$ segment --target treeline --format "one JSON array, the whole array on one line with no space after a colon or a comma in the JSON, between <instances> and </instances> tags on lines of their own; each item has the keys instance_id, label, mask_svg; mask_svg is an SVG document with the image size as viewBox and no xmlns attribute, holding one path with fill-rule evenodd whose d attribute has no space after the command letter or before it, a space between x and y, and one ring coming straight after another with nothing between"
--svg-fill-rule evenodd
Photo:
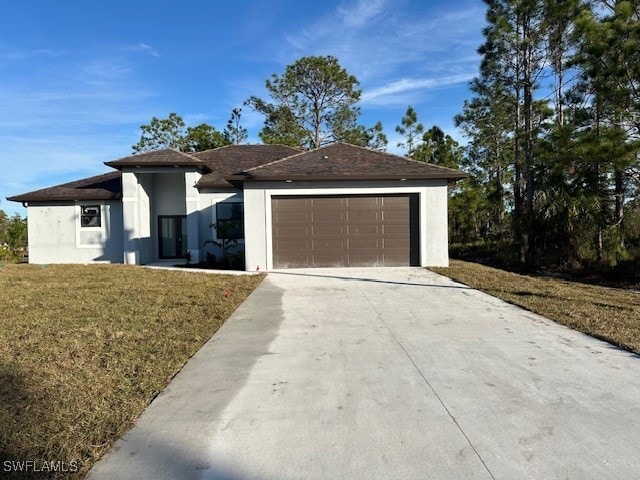
<instances>
[{"instance_id":1,"label":"treeline","mask_svg":"<svg viewBox=\"0 0 640 480\"><path fill-rule=\"evenodd\" d=\"M22 218L17 214L10 217L0 208L0 261L16 261L21 259L23 254L26 250L27 234L27 220Z\"/></svg>"},{"instance_id":2,"label":"treeline","mask_svg":"<svg viewBox=\"0 0 640 480\"><path fill-rule=\"evenodd\" d=\"M456 124L469 139L462 166L474 176L460 183L453 192L451 200L451 241L458 244L481 245L505 261L532 267L559 267L610 266L616 263L640 258L640 206L638 198L640 129L640 5L635 1L598 0L485 0L487 7L487 25L483 32L485 40L479 51L483 57L479 76L471 84L474 97L465 102L463 110L456 118Z\"/></svg>"}]
</instances>

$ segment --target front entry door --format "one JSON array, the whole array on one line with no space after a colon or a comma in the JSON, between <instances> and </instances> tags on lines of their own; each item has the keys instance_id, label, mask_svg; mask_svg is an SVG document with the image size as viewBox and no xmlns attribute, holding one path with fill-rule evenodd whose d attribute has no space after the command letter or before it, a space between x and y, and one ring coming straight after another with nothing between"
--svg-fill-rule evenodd
<instances>
[{"instance_id":1,"label":"front entry door","mask_svg":"<svg viewBox=\"0 0 640 480\"><path fill-rule=\"evenodd\" d=\"M186 256L187 246L187 227L186 216L158 216L159 247L159 256L161 259L180 258Z\"/></svg>"}]
</instances>

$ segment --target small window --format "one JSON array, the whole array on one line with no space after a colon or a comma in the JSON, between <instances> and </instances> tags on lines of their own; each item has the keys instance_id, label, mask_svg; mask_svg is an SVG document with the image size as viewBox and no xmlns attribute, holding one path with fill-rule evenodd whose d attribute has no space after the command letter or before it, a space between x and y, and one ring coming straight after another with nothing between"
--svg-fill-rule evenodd
<instances>
[{"instance_id":1,"label":"small window","mask_svg":"<svg viewBox=\"0 0 640 480\"><path fill-rule=\"evenodd\" d=\"M216 232L216 235L218 239L225 238L231 240L240 239L244 239L243 205L242 203L223 202L223 203L216 203L216 218L219 225Z\"/></svg>"},{"instance_id":2,"label":"small window","mask_svg":"<svg viewBox=\"0 0 640 480\"><path fill-rule=\"evenodd\" d=\"M81 227L101 227L101 213L99 205L82 205L81 208Z\"/></svg>"}]
</instances>

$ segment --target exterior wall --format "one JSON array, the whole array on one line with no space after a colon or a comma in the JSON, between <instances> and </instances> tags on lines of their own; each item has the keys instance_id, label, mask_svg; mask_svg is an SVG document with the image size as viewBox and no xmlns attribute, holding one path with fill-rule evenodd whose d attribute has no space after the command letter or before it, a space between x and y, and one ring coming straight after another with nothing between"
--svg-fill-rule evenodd
<instances>
[{"instance_id":1,"label":"exterior wall","mask_svg":"<svg viewBox=\"0 0 640 480\"><path fill-rule=\"evenodd\" d=\"M124 263L129 264L139 264L148 262L151 258L151 231L150 216L151 202L150 198L153 194L153 183L151 178L145 174L136 173L132 171L122 171L122 192L123 226L124 232L123 241Z\"/></svg>"},{"instance_id":2,"label":"exterior wall","mask_svg":"<svg viewBox=\"0 0 640 480\"><path fill-rule=\"evenodd\" d=\"M185 186L184 175L181 171L177 173L160 173L138 174L142 178L148 178L147 182L152 185L150 200L148 207L150 211L148 219L150 235L148 244L141 259L141 263L152 263L158 261L159 257L159 248L158 215L186 215L185 200Z\"/></svg>"},{"instance_id":3,"label":"exterior wall","mask_svg":"<svg viewBox=\"0 0 640 480\"><path fill-rule=\"evenodd\" d=\"M201 176L198 172L188 169L177 169L169 171L162 169L147 168L143 169L125 169L122 173L122 182L123 194L122 198L124 235L123 242L124 262L131 264L143 264L157 262L159 258L158 215L185 215L187 219L187 250L191 252L193 262L199 262L200 216L200 195L195 185Z\"/></svg>"},{"instance_id":4,"label":"exterior wall","mask_svg":"<svg viewBox=\"0 0 640 480\"><path fill-rule=\"evenodd\" d=\"M202 174L196 172L185 172L182 187L185 193L183 203L187 220L188 237L187 242L187 249L191 256L191 261L197 264L200 260L200 251L201 247L200 236L200 194L196 185Z\"/></svg>"},{"instance_id":5,"label":"exterior wall","mask_svg":"<svg viewBox=\"0 0 640 480\"><path fill-rule=\"evenodd\" d=\"M425 266L448 266L447 185L446 180L426 180L424 181L336 182L327 183L311 182L245 182L244 193L246 260L245 268L249 271L262 270L273 269L272 238L271 196L276 195L326 195L418 193L420 201L420 265Z\"/></svg>"},{"instance_id":6,"label":"exterior wall","mask_svg":"<svg viewBox=\"0 0 640 480\"><path fill-rule=\"evenodd\" d=\"M71 202L51 204L33 203L28 204L29 262L36 264L63 263L92 263L96 262L123 263L123 241L122 204L118 201L87 201L85 202ZM80 205L101 205L101 227L80 227Z\"/></svg>"}]
</instances>

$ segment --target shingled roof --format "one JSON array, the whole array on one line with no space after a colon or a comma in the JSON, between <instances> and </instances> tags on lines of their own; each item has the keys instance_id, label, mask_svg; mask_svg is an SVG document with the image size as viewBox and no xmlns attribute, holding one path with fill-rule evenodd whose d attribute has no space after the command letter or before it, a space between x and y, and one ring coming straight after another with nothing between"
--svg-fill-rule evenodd
<instances>
[{"instance_id":1,"label":"shingled roof","mask_svg":"<svg viewBox=\"0 0 640 480\"><path fill-rule=\"evenodd\" d=\"M26 202L51 201L99 200L111 200L121 198L121 172L116 171L52 187L42 189L19 195L8 197L9 201Z\"/></svg>"},{"instance_id":2,"label":"shingled roof","mask_svg":"<svg viewBox=\"0 0 640 480\"><path fill-rule=\"evenodd\" d=\"M191 155L205 162L212 171L202 176L197 185L201 188L235 188L225 178L229 176L263 164L271 162L302 152L298 149L283 145L232 145L195 153Z\"/></svg>"},{"instance_id":3,"label":"shingled roof","mask_svg":"<svg viewBox=\"0 0 640 480\"><path fill-rule=\"evenodd\" d=\"M246 180L304 180L308 181L337 180L380 180L423 179L441 179L454 180L467 177L466 173L452 169L410 159L404 157L344 143L335 143L319 149L303 152L228 176L227 180L234 182Z\"/></svg>"},{"instance_id":4,"label":"shingled roof","mask_svg":"<svg viewBox=\"0 0 640 480\"><path fill-rule=\"evenodd\" d=\"M204 173L210 172L211 170L204 161L190 154L167 148L167 149L160 150L137 154L121 158L113 161L105 162L105 165L118 169L125 167L197 167Z\"/></svg>"},{"instance_id":5,"label":"shingled roof","mask_svg":"<svg viewBox=\"0 0 640 480\"><path fill-rule=\"evenodd\" d=\"M469 176L463 172L394 155L344 143L336 143L319 149L304 152L284 145L233 145L196 153L188 154L169 149L128 156L105 164L119 170L125 167L158 167L191 166L196 167L204 174L196 185L200 188L233 188L233 185L248 180L304 180L309 181L364 180L440 179L455 180ZM122 184L120 170L11 197L7 200L22 202L93 200L109 200L121 198Z\"/></svg>"}]
</instances>

